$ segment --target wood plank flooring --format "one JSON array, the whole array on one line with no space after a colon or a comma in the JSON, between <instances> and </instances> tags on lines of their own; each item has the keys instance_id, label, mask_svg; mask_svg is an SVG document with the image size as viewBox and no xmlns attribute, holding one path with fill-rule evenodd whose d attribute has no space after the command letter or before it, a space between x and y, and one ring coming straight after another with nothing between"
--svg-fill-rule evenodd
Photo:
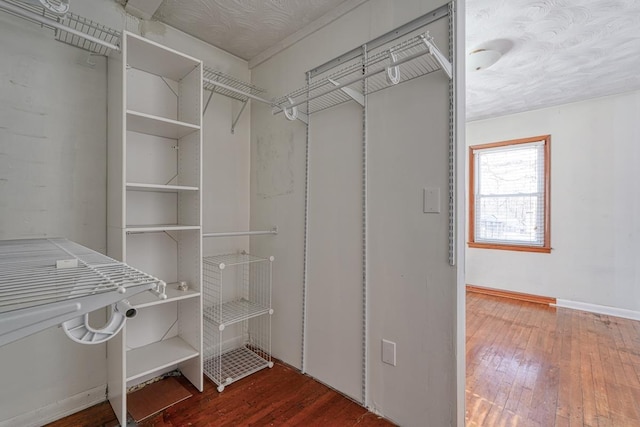
<instances>
[{"instance_id":1,"label":"wood plank flooring","mask_svg":"<svg viewBox=\"0 0 640 427\"><path fill-rule=\"evenodd\" d=\"M467 426L508 427L554 427L640 427L640 322L619 318L467 292L466 353L467 374L466 381L466 414Z\"/></svg>"},{"instance_id":2,"label":"wood plank flooring","mask_svg":"<svg viewBox=\"0 0 640 427\"><path fill-rule=\"evenodd\" d=\"M140 423L140 427L193 426L197 427L252 426L394 426L390 422L375 415L342 395L294 369L276 361L274 368L263 370L226 387L223 393L218 393L214 384L205 378L205 389L201 394L184 378L178 377L179 382L192 392L193 396ZM110 427L119 425L109 404L105 402L47 425L51 427Z\"/></svg>"}]
</instances>

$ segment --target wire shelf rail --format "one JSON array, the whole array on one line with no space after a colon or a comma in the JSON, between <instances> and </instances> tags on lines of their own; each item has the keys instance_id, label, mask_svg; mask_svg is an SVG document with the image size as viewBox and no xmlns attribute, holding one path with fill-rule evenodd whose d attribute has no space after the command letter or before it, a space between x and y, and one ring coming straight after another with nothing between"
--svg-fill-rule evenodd
<instances>
[{"instance_id":1,"label":"wire shelf rail","mask_svg":"<svg viewBox=\"0 0 640 427\"><path fill-rule=\"evenodd\" d=\"M68 12L62 16L56 14L41 6L17 0L0 0L0 10L39 25L44 28L54 31L55 39L69 45L80 48L94 54L107 56L113 50L119 50L121 32L75 14Z\"/></svg>"},{"instance_id":2,"label":"wire shelf rail","mask_svg":"<svg viewBox=\"0 0 640 427\"><path fill-rule=\"evenodd\" d=\"M266 92L264 89L249 83L244 82L238 79L224 73L205 66L203 72L203 88L206 90L221 94L228 97L235 99L242 102L246 102L252 96L258 97Z\"/></svg>"},{"instance_id":3,"label":"wire shelf rail","mask_svg":"<svg viewBox=\"0 0 640 427\"><path fill-rule=\"evenodd\" d=\"M65 239L28 239L0 241L0 346L16 340L54 325L77 319L65 332L77 342L102 342L116 334L123 325L126 316L116 308L112 309L112 323L103 330L87 327L84 316L94 310L120 303L125 298L150 289L163 299L165 283L156 278L69 240ZM129 310L125 303L122 309Z\"/></svg>"},{"instance_id":4,"label":"wire shelf rail","mask_svg":"<svg viewBox=\"0 0 640 427\"><path fill-rule=\"evenodd\" d=\"M363 95L360 81L367 79L365 96L398 84L441 70L445 71L451 77L451 63L440 52L435 45L431 36L426 32L412 37L387 49L369 55L366 61L356 58L348 62L343 68L330 74L322 75L313 82L274 101L275 107L273 113L290 112L295 116L295 108L307 114L312 114L355 99L354 95ZM308 102L308 112L304 107Z\"/></svg>"}]
</instances>

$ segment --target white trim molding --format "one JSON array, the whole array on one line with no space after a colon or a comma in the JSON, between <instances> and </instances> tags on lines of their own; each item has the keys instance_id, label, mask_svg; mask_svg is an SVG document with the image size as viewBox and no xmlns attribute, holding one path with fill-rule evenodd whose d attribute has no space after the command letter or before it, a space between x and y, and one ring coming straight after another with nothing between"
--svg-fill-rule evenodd
<instances>
[{"instance_id":1,"label":"white trim molding","mask_svg":"<svg viewBox=\"0 0 640 427\"><path fill-rule=\"evenodd\" d=\"M44 407L17 416L7 420L0 420L0 427L12 427L16 426L27 427L37 427L57 420L82 410L103 402L106 400L106 385L102 385L75 395L60 401L55 402Z\"/></svg>"},{"instance_id":2,"label":"white trim molding","mask_svg":"<svg viewBox=\"0 0 640 427\"><path fill-rule=\"evenodd\" d=\"M640 320L640 312L626 309L600 305L561 299L557 299L555 306L565 308L607 315L617 317L635 320Z\"/></svg>"}]
</instances>

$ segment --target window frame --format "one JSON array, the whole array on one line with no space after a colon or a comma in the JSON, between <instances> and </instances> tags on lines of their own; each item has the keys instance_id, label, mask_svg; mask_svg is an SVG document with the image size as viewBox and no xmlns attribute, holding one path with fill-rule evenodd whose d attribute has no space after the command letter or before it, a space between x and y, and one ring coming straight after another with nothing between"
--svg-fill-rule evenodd
<instances>
[{"instance_id":1,"label":"window frame","mask_svg":"<svg viewBox=\"0 0 640 427\"><path fill-rule=\"evenodd\" d=\"M550 201L550 147L551 135L542 135L540 136L531 137L470 146L469 149L469 188L468 192L469 202L469 224L468 247L476 248L506 250L527 252L546 253L551 253ZM475 206L475 157L474 150L497 148L543 141L544 149L544 222L544 229L543 233L544 239L542 246L521 244L491 243L481 242L475 242L475 215L476 211Z\"/></svg>"}]
</instances>

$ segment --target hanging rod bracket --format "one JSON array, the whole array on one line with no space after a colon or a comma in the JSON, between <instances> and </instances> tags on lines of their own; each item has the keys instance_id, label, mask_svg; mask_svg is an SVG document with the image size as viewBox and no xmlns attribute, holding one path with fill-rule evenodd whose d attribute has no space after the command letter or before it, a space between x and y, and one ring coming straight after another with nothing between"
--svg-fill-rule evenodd
<instances>
[{"instance_id":1,"label":"hanging rod bracket","mask_svg":"<svg viewBox=\"0 0 640 427\"><path fill-rule=\"evenodd\" d=\"M340 90L352 99L363 107L364 107L365 102L364 101L364 95L354 89L347 87L341 87ZM330 78L326 79L335 86L340 86L340 83Z\"/></svg>"},{"instance_id":2,"label":"hanging rod bracket","mask_svg":"<svg viewBox=\"0 0 640 427\"><path fill-rule=\"evenodd\" d=\"M435 45L433 42L433 38L428 33L425 35L420 35L420 37L426 46L428 50L430 55L434 57L434 58L445 72L450 79L454 78L453 77L453 73L452 66L451 62L447 59Z\"/></svg>"}]
</instances>

